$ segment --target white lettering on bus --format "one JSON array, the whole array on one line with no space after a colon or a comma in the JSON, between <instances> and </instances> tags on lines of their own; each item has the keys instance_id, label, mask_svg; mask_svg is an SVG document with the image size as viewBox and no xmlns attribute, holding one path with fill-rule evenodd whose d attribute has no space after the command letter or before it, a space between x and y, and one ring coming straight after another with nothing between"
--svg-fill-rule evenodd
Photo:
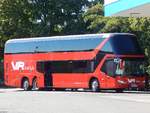
<instances>
[{"instance_id":1,"label":"white lettering on bus","mask_svg":"<svg viewBox=\"0 0 150 113\"><path fill-rule=\"evenodd\" d=\"M25 63L21 61L13 62L14 61L11 62L13 70L20 70L18 69L24 70Z\"/></svg>"},{"instance_id":2,"label":"white lettering on bus","mask_svg":"<svg viewBox=\"0 0 150 113\"><path fill-rule=\"evenodd\" d=\"M135 83L137 81L134 79L128 79L128 82L131 83Z\"/></svg>"}]
</instances>

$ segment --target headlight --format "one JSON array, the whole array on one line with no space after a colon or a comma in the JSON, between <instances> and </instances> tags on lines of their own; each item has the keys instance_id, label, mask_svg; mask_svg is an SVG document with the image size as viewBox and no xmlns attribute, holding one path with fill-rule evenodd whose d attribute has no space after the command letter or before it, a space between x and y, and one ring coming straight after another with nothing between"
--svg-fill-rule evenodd
<instances>
[{"instance_id":1,"label":"headlight","mask_svg":"<svg viewBox=\"0 0 150 113\"><path fill-rule=\"evenodd\" d=\"M122 84L126 84L126 82L121 80L117 80L118 83Z\"/></svg>"}]
</instances>

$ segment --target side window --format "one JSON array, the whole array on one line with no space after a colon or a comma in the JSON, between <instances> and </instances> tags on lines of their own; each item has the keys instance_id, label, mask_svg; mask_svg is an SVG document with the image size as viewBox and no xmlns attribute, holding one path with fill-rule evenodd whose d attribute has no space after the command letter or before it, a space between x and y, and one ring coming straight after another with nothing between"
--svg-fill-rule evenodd
<instances>
[{"instance_id":1,"label":"side window","mask_svg":"<svg viewBox=\"0 0 150 113\"><path fill-rule=\"evenodd\" d=\"M114 60L109 60L105 61L105 62L102 68L101 67L101 71L110 76L114 76L115 74L116 68L116 64L112 61Z\"/></svg>"},{"instance_id":2,"label":"side window","mask_svg":"<svg viewBox=\"0 0 150 113\"><path fill-rule=\"evenodd\" d=\"M92 72L94 71L93 67L94 69L94 62L88 61L54 61L50 62L51 64L51 71L54 73L85 73ZM37 71L41 73L44 73L45 69L45 64L49 62L40 61L42 62L37 62L36 67Z\"/></svg>"},{"instance_id":3,"label":"side window","mask_svg":"<svg viewBox=\"0 0 150 113\"><path fill-rule=\"evenodd\" d=\"M54 61L53 60L52 65L51 69L52 67L52 72L55 73L71 73L72 71L72 62L70 61Z\"/></svg>"},{"instance_id":4,"label":"side window","mask_svg":"<svg viewBox=\"0 0 150 113\"><path fill-rule=\"evenodd\" d=\"M110 41L107 41L101 50L101 51L106 52L111 52L112 54L113 51Z\"/></svg>"},{"instance_id":5,"label":"side window","mask_svg":"<svg viewBox=\"0 0 150 113\"><path fill-rule=\"evenodd\" d=\"M85 72L87 67L87 61L80 61L76 62L73 62L72 66L73 64L73 68L72 71L75 72Z\"/></svg>"}]
</instances>

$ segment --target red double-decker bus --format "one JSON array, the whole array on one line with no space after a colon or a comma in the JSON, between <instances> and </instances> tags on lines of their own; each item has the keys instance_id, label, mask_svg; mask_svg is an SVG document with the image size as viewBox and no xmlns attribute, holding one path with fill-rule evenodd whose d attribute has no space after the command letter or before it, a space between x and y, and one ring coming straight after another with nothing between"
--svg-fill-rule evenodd
<instances>
[{"instance_id":1,"label":"red double-decker bus","mask_svg":"<svg viewBox=\"0 0 150 113\"><path fill-rule=\"evenodd\" d=\"M145 83L146 75L144 68L145 59L143 54L139 46L135 35L127 33L108 33L106 34L92 34L82 35L64 36L46 37L8 40L5 45L4 60L4 71L5 83L7 86L20 87L26 90L39 88L47 88L45 87L54 88L88 88L94 91L99 91L99 89L114 89L119 92L126 88L139 88L141 89L145 87Z\"/></svg>"}]
</instances>

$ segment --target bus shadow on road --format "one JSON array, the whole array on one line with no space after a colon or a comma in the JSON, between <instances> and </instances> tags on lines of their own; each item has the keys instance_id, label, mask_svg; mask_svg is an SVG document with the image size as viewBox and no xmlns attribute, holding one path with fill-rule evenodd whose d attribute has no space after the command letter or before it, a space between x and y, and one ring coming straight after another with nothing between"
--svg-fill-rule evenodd
<instances>
[{"instance_id":1,"label":"bus shadow on road","mask_svg":"<svg viewBox=\"0 0 150 113\"><path fill-rule=\"evenodd\" d=\"M132 94L150 94L150 91L126 91L123 93Z\"/></svg>"},{"instance_id":2,"label":"bus shadow on road","mask_svg":"<svg viewBox=\"0 0 150 113\"><path fill-rule=\"evenodd\" d=\"M42 89L34 90L24 91L24 90L20 88L7 87L3 86L5 87L0 87L0 93L16 92L62 92L66 93L64 92L69 93L67 92L74 93L88 93L99 94L97 93L102 94L100 93L106 94L104 93L110 94L108 93L113 94L150 94L150 90L148 91L135 91L131 90L131 91L126 90L120 93L118 93L114 90L102 90L98 92L92 92L91 90L87 89L64 89L60 88L52 89Z\"/></svg>"},{"instance_id":3,"label":"bus shadow on road","mask_svg":"<svg viewBox=\"0 0 150 113\"><path fill-rule=\"evenodd\" d=\"M150 94L150 91L140 91L130 90L126 90L122 92L119 93L113 90L103 90L99 93L107 93L120 94Z\"/></svg>"},{"instance_id":4,"label":"bus shadow on road","mask_svg":"<svg viewBox=\"0 0 150 113\"><path fill-rule=\"evenodd\" d=\"M85 89L50 89L52 90L46 89L41 89L43 90L39 89L41 90L36 90L36 91L51 92L65 92L68 93L68 92L72 93L70 92L75 93L94 93L92 94L96 93L95 94L101 93L105 94L106 93L121 94L150 94L150 91L130 91L126 90L120 93L119 93L114 90L103 90L96 92L92 92L91 90Z\"/></svg>"}]
</instances>

